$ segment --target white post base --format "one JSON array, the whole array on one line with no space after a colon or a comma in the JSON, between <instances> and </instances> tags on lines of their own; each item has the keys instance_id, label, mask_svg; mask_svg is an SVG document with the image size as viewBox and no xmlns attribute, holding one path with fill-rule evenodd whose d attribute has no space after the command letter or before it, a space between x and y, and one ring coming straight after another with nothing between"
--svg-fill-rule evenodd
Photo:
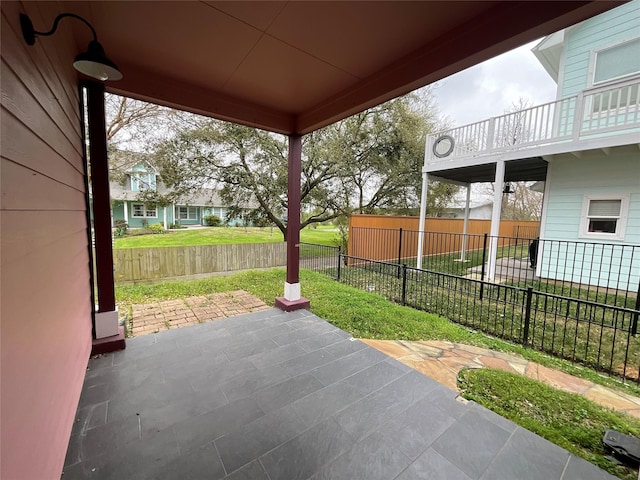
<instances>
[{"instance_id":1,"label":"white post base","mask_svg":"<svg viewBox=\"0 0 640 480\"><path fill-rule=\"evenodd\" d=\"M284 290L284 298L289 301L298 301L301 297L301 290L300 283L290 284L285 281Z\"/></svg>"},{"instance_id":2,"label":"white post base","mask_svg":"<svg viewBox=\"0 0 640 480\"><path fill-rule=\"evenodd\" d=\"M96 339L99 339L116 335L118 335L119 319L117 305L115 311L100 312L96 312L95 317L95 329Z\"/></svg>"}]
</instances>

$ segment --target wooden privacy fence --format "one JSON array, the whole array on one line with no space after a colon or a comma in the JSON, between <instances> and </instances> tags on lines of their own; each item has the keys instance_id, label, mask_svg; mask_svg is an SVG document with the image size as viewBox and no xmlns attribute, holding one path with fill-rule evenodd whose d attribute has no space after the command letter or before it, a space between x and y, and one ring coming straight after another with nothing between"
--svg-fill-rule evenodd
<instances>
[{"instance_id":1,"label":"wooden privacy fence","mask_svg":"<svg viewBox=\"0 0 640 480\"><path fill-rule=\"evenodd\" d=\"M349 220L348 256L385 261L389 260L413 258L417 256L419 217L368 215L352 215ZM457 252L462 249L464 219L426 218L424 231L429 233L424 238L423 251L425 256ZM538 237L539 221L521 221L501 220L499 234L502 244L528 244L529 240ZM480 236L490 233L491 220L469 220L468 225L466 251L482 248Z\"/></svg>"},{"instance_id":2,"label":"wooden privacy fence","mask_svg":"<svg viewBox=\"0 0 640 480\"><path fill-rule=\"evenodd\" d=\"M177 247L164 247L121 249L115 249L113 255L115 281L140 281L230 271L259 268L268 268L286 265L286 241L276 243L259 243L224 245L204 245Z\"/></svg>"}]
</instances>

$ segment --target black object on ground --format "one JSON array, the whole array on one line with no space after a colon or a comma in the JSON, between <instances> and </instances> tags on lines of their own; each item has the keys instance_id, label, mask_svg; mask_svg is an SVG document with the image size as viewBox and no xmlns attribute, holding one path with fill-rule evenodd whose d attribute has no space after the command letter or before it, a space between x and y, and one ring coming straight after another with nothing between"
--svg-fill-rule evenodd
<instances>
[{"instance_id":1,"label":"black object on ground","mask_svg":"<svg viewBox=\"0 0 640 480\"><path fill-rule=\"evenodd\" d=\"M638 466L640 463L640 439L614 430L609 430L605 431L602 441L606 450L614 455L619 460L625 464L634 467Z\"/></svg>"}]
</instances>

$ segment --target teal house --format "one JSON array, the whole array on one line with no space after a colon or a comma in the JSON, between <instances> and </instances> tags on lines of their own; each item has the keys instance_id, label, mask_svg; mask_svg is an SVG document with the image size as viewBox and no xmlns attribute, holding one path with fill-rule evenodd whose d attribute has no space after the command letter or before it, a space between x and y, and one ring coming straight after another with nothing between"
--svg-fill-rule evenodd
<instances>
[{"instance_id":1,"label":"teal house","mask_svg":"<svg viewBox=\"0 0 640 480\"><path fill-rule=\"evenodd\" d=\"M496 278L497 239L502 196L506 182L535 181L545 187L539 240L532 252L536 277L637 293L640 282L640 0L634 0L544 38L533 48L534 55L557 84L556 101L435 133L427 137L422 189L428 193L429 180L438 180L468 187L475 182L494 182L496 194L493 203L488 279Z\"/></svg>"},{"instance_id":2,"label":"teal house","mask_svg":"<svg viewBox=\"0 0 640 480\"><path fill-rule=\"evenodd\" d=\"M112 221L124 220L132 228L139 228L155 224L161 224L166 230L176 223L182 226L193 226L206 225L205 217L209 215L217 215L221 220L222 224L234 226L243 220L228 217L228 208L222 202L216 190L203 188L188 197L166 206L150 204L140 200L142 194L146 190L152 190L161 193L167 193L167 188L163 183L156 169L151 162L142 159L120 174L120 181L110 181L110 188L112 203Z\"/></svg>"}]
</instances>

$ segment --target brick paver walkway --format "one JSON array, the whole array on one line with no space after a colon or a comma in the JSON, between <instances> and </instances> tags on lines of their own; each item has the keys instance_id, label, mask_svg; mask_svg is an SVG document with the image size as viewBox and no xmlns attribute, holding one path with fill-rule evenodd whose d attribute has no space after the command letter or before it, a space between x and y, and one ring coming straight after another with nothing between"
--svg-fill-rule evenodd
<instances>
[{"instance_id":1,"label":"brick paver walkway","mask_svg":"<svg viewBox=\"0 0 640 480\"><path fill-rule=\"evenodd\" d=\"M361 339L362 341L408 366L457 391L457 375L461 369L490 367L521 374L540 381L562 390L583 395L594 402L635 417L640 419L640 398L596 384L591 382L529 361L521 357L478 347L442 341L402 341Z\"/></svg>"},{"instance_id":2,"label":"brick paver walkway","mask_svg":"<svg viewBox=\"0 0 640 480\"><path fill-rule=\"evenodd\" d=\"M263 301L243 290L229 292L217 293L204 296L196 296L145 304L136 304L132 306L132 318L129 330L132 336L144 335L170 329L179 328L221 318L253 312L270 308Z\"/></svg>"}]
</instances>

